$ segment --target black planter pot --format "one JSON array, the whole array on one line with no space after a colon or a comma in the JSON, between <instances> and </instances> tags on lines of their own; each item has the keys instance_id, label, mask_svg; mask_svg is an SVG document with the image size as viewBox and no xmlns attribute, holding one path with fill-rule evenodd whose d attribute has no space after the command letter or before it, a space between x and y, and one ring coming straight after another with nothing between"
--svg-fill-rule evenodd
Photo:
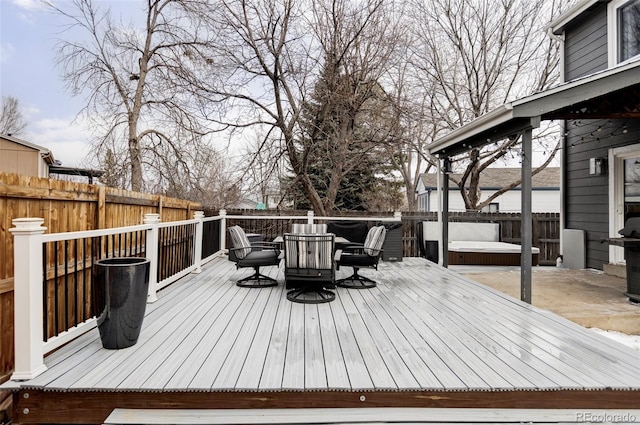
<instances>
[{"instance_id":1,"label":"black planter pot","mask_svg":"<svg viewBox=\"0 0 640 425\"><path fill-rule=\"evenodd\" d=\"M117 257L98 260L94 265L93 272L92 300L103 347L109 349L117 349L129 347L136 344L141 329L146 307L149 279L150 260L146 258L132 257Z\"/></svg>"}]
</instances>

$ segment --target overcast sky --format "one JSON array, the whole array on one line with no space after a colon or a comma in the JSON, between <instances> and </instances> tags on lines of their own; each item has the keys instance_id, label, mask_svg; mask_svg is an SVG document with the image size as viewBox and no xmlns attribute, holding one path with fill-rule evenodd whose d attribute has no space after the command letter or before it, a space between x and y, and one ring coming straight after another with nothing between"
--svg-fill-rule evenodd
<instances>
[{"instance_id":1,"label":"overcast sky","mask_svg":"<svg viewBox=\"0 0 640 425\"><path fill-rule=\"evenodd\" d=\"M61 32L63 23L60 18L48 11L40 0L0 0L0 95L17 97L28 125L21 138L50 149L56 159L62 161L64 166L86 166L83 161L89 154L88 142L89 134L81 123L74 121L83 105L83 98L72 98L65 90L56 68L54 48L57 40L64 36ZM100 0L106 5L125 8L129 6L135 8L135 0L108 1ZM63 2L68 0L54 0L58 2Z\"/></svg>"}]
</instances>

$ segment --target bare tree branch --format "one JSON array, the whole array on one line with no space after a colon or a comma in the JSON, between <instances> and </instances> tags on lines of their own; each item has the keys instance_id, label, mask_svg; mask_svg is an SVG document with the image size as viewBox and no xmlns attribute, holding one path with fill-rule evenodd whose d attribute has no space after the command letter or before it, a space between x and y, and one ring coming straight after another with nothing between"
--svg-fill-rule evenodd
<instances>
[{"instance_id":1,"label":"bare tree branch","mask_svg":"<svg viewBox=\"0 0 640 425\"><path fill-rule=\"evenodd\" d=\"M20 107L18 99L10 96L2 96L2 104L0 110L0 133L3 134L15 136L19 136L27 126L27 123L24 119Z\"/></svg>"}]
</instances>

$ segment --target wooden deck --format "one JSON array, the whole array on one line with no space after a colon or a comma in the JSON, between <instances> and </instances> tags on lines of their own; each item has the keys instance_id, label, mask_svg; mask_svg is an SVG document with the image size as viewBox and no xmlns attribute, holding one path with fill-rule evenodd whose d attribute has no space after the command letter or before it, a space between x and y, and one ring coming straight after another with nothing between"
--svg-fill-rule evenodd
<instances>
[{"instance_id":1,"label":"wooden deck","mask_svg":"<svg viewBox=\"0 0 640 425\"><path fill-rule=\"evenodd\" d=\"M122 350L103 350L95 329L46 357L47 372L32 380L14 384L17 422L102 423L114 409L211 409L416 407L421 408L640 409L640 353L551 313L526 304L416 257L395 263L382 263L379 271L362 271L379 282L377 287L369 290L337 289L335 302L308 306L287 301L283 286L255 289L237 287L233 281L251 272L247 269L237 270L224 256L207 264L201 274L187 276L159 293L159 301L149 305L138 345ZM283 281L282 270L272 266L263 271ZM338 277L347 276L351 269L340 269Z\"/></svg>"}]
</instances>

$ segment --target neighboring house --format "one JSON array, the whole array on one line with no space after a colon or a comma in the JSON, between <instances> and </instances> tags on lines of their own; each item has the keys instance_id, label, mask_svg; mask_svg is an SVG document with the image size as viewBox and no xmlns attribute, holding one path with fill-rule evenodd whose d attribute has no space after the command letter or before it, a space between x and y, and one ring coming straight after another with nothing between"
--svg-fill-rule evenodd
<instances>
[{"instance_id":1,"label":"neighboring house","mask_svg":"<svg viewBox=\"0 0 640 425\"><path fill-rule=\"evenodd\" d=\"M44 178L48 178L52 175L65 175L87 177L90 184L93 184L93 178L102 176L104 172L99 170L86 169L71 167L62 167L60 161L55 160L52 152L46 148L9 135L0 134L0 172L19 174Z\"/></svg>"},{"instance_id":2,"label":"neighboring house","mask_svg":"<svg viewBox=\"0 0 640 425\"><path fill-rule=\"evenodd\" d=\"M532 201L533 213L560 212L560 167L547 167L533 177L532 194ZM487 168L480 173L480 180L481 200L485 200L504 187L518 180L521 174L521 168ZM419 211L431 212L438 211L440 207L437 189L437 174L421 174L417 189L418 207ZM483 212L521 212L521 187L519 186L496 197L489 205L482 209ZM449 188L449 211L465 211L464 201L457 186L452 184ZM457 181L461 179L461 174L453 174L453 179Z\"/></svg>"},{"instance_id":3,"label":"neighboring house","mask_svg":"<svg viewBox=\"0 0 640 425\"><path fill-rule=\"evenodd\" d=\"M49 167L55 163L52 152L46 148L23 140L12 136L0 134L0 172L11 173L40 177L49 177Z\"/></svg>"},{"instance_id":4,"label":"neighboring house","mask_svg":"<svg viewBox=\"0 0 640 425\"><path fill-rule=\"evenodd\" d=\"M561 227L585 234L586 267L601 269L608 263L617 263L624 260L624 249L606 244L606 238L616 237L628 217L640 214L640 0L582 0L548 26L550 35L561 43L561 77L564 82L556 87L506 104L482 116L432 143L429 150L432 155L438 155L444 161L472 147L480 147L498 139L522 135L524 153L531 149L531 131L539 125L541 120L556 120L563 125L561 165ZM563 255L578 250L574 244L563 243ZM529 166L523 162L523 170L527 174Z\"/></svg>"},{"instance_id":5,"label":"neighboring house","mask_svg":"<svg viewBox=\"0 0 640 425\"><path fill-rule=\"evenodd\" d=\"M233 209L243 209L252 210L257 208L258 202L248 199L240 199L233 205Z\"/></svg>"}]
</instances>

